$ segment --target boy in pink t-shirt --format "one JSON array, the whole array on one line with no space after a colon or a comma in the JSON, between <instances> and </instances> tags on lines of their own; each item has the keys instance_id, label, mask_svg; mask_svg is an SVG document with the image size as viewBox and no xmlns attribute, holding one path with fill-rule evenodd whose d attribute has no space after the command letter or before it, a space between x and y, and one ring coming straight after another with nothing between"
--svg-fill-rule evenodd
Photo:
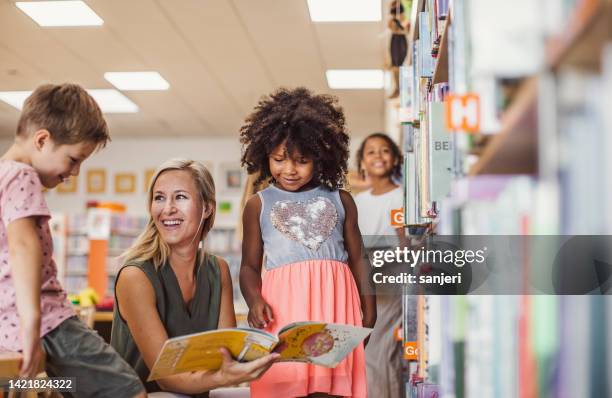
<instances>
[{"instance_id":1,"label":"boy in pink t-shirt","mask_svg":"<svg viewBox=\"0 0 612 398\"><path fill-rule=\"evenodd\" d=\"M49 376L75 377L77 396L117 397L144 396L144 388L138 377L130 366L94 332L78 320L57 278L57 269L52 257L52 240L48 224L49 212L42 191L43 187L52 188L71 176L77 176L82 162L110 139L106 123L97 104L85 90L74 84L52 85L42 85L26 100L19 120L15 142L0 159L0 350L23 351L23 360L20 375L26 377L34 376L46 352L46 371Z\"/></svg>"},{"instance_id":2,"label":"boy in pink t-shirt","mask_svg":"<svg viewBox=\"0 0 612 398\"><path fill-rule=\"evenodd\" d=\"M48 224L49 212L42 191L42 185L35 170L30 165L10 160L0 160L0 221L0 282L0 345L3 349L18 351L24 348L21 335L20 320L16 305L16 292L11 270L12 263L9 254L9 243L7 227L14 221L32 219L36 234L42 250L41 262L42 266L40 304L41 309L40 320L40 333L41 337L51 330L55 329L63 320L75 315L72 305L66 300L66 294L57 280L57 271L52 255L52 240Z\"/></svg>"}]
</instances>

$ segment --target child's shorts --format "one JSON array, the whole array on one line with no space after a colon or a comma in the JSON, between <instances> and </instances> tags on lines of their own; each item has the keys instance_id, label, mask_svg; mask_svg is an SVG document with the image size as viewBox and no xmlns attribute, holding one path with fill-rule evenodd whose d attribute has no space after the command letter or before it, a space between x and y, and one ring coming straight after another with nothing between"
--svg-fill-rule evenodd
<instances>
[{"instance_id":1,"label":"child's shorts","mask_svg":"<svg viewBox=\"0 0 612 398\"><path fill-rule=\"evenodd\" d=\"M65 396L86 397L132 397L144 391L144 386L134 370L122 359L118 353L95 332L89 328L75 316L65 320L57 328L45 335L42 339L44 349L46 353L46 371L49 377L76 377L76 393L64 393Z\"/></svg>"}]
</instances>

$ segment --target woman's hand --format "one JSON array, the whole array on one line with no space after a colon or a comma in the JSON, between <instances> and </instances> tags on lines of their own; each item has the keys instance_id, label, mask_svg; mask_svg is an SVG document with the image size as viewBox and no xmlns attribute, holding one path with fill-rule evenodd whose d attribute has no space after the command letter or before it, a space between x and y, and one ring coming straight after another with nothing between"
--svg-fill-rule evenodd
<instances>
[{"instance_id":1,"label":"woman's hand","mask_svg":"<svg viewBox=\"0 0 612 398\"><path fill-rule=\"evenodd\" d=\"M250 308L248 315L248 322L251 327L261 328L265 328L266 326L274 321L272 308L270 306L261 296L253 304Z\"/></svg>"},{"instance_id":2,"label":"woman's hand","mask_svg":"<svg viewBox=\"0 0 612 398\"><path fill-rule=\"evenodd\" d=\"M267 371L280 355L276 353L270 354L256 360L246 363L240 363L232 359L230 354L227 349L221 347L220 351L223 357L223 362L221 368L216 372L222 386L230 386L257 379Z\"/></svg>"}]
</instances>

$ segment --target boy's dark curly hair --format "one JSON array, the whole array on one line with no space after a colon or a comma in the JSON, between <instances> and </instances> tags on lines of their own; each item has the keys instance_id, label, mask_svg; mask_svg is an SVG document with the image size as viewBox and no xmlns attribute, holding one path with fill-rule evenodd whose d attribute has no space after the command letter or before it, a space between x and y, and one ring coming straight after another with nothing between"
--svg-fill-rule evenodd
<instances>
[{"instance_id":1,"label":"boy's dark curly hair","mask_svg":"<svg viewBox=\"0 0 612 398\"><path fill-rule=\"evenodd\" d=\"M399 148L397 144L387 135L383 133L377 132L371 134L364 139L361 144L357 152L356 157L356 163L359 174L362 178L365 178L365 171L361 168L361 163L364 157L364 151L365 145L368 140L372 138L380 138L386 141L391 149L392 154L394 161L398 160L397 161L392 170L390 176L398 181L401 177L403 157Z\"/></svg>"},{"instance_id":2,"label":"boy's dark curly hair","mask_svg":"<svg viewBox=\"0 0 612 398\"><path fill-rule=\"evenodd\" d=\"M254 112L247 117L245 125L240 128L240 141L243 146L241 162L249 174L259 171L260 175L255 184L271 179L268 156L278 145L285 143L288 155L296 151L305 157L312 159L314 164L314 180L331 190L341 188L345 183L349 153L349 137L346 130L345 117L336 97L329 95L316 95L304 87L292 89L281 88L270 95L262 98L255 108Z\"/></svg>"}]
</instances>

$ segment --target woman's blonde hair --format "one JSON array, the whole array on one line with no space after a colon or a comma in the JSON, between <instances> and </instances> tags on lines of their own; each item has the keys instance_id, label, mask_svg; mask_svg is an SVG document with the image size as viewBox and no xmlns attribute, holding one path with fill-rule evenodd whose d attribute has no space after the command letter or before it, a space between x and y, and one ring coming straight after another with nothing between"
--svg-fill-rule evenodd
<instances>
[{"instance_id":1,"label":"woman's blonde hair","mask_svg":"<svg viewBox=\"0 0 612 398\"><path fill-rule=\"evenodd\" d=\"M200 162L187 159L178 158L165 161L156 171L151 180L148 191L148 199L149 219L144 231L138 237L134 243L121 257L124 264L139 263L152 260L156 268L162 265L167 261L170 254L170 248L161 238L157 229L150 211L153 198L153 188L158 177L164 172L170 170L182 170L190 172L202 200L204 204L210 206L211 210L210 214L203 224L200 239L202 250L204 249L204 240L208 233L213 227L216 211L215 187L213 179L208 169Z\"/></svg>"}]
</instances>

